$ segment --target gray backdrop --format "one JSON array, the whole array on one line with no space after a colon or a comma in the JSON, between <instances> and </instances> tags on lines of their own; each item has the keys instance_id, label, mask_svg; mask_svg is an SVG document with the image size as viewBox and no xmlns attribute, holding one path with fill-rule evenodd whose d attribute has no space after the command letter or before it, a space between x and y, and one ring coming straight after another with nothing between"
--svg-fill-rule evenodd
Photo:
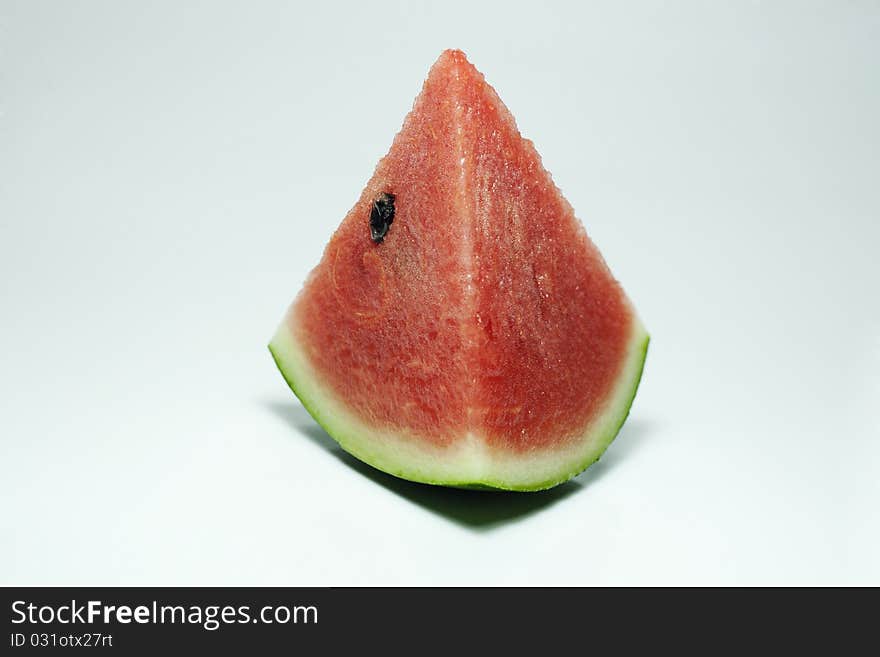
<instances>
[{"instance_id":1,"label":"gray backdrop","mask_svg":"<svg viewBox=\"0 0 880 657\"><path fill-rule=\"evenodd\" d=\"M876 251L880 237L880 5L875 2L454 2L344 3L2 2L0 14L0 584L688 584L879 583L880 268ZM644 379L629 421L603 461L570 484L542 496L477 495L400 483L344 458L288 391L265 347L282 313L388 147L435 57L446 47L461 47L499 91L636 304L653 338Z\"/></svg>"}]
</instances>

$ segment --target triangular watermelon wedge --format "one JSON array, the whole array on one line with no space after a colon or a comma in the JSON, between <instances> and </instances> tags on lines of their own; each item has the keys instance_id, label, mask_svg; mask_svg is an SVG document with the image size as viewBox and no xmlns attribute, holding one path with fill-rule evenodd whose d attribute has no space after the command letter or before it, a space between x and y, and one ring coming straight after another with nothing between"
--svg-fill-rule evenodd
<instances>
[{"instance_id":1,"label":"triangular watermelon wedge","mask_svg":"<svg viewBox=\"0 0 880 657\"><path fill-rule=\"evenodd\" d=\"M414 481L451 486L538 491L566 481L596 461L612 441L626 418L638 386L649 339L628 299L541 163L533 144L521 136L509 111L461 51L449 50L435 63L401 130L357 202L337 230L271 342L270 349L285 379L317 422L351 454L385 472Z\"/></svg>"}]
</instances>

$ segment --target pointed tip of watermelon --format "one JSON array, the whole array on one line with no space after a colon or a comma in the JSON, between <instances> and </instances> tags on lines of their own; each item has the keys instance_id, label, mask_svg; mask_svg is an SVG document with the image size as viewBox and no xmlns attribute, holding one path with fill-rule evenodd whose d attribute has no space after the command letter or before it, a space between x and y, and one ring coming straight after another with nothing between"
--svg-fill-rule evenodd
<instances>
[{"instance_id":1,"label":"pointed tip of watermelon","mask_svg":"<svg viewBox=\"0 0 880 657\"><path fill-rule=\"evenodd\" d=\"M429 77L441 70L446 72L453 73L458 76L464 75L481 75L478 70L468 59L465 53L459 49L447 49L442 51L429 73Z\"/></svg>"},{"instance_id":2,"label":"pointed tip of watermelon","mask_svg":"<svg viewBox=\"0 0 880 657\"><path fill-rule=\"evenodd\" d=\"M438 59L440 61L449 61L457 63L469 63L466 55L461 49L446 49L442 51Z\"/></svg>"}]
</instances>

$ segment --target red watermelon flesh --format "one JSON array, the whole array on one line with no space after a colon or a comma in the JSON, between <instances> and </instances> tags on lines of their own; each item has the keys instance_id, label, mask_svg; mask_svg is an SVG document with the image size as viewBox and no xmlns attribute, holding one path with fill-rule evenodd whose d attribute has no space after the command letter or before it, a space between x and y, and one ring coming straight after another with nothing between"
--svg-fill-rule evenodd
<instances>
[{"instance_id":1,"label":"red watermelon flesh","mask_svg":"<svg viewBox=\"0 0 880 657\"><path fill-rule=\"evenodd\" d=\"M460 51L445 51L435 63L402 128L354 207L342 222L269 346L282 372L309 411L345 449L382 470L412 480L451 485L526 490L546 488L572 477L598 458L616 434L627 413L639 381L648 339L627 297L547 173L532 143L521 136L508 109ZM393 204L393 219L382 238L370 233L374 202Z\"/></svg>"}]
</instances>

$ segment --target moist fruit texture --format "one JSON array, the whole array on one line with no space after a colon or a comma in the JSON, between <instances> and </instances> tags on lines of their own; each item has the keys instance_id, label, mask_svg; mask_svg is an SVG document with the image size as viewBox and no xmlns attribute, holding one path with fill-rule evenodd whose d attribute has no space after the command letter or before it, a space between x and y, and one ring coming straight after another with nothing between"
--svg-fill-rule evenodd
<instances>
[{"instance_id":1,"label":"moist fruit texture","mask_svg":"<svg viewBox=\"0 0 880 657\"><path fill-rule=\"evenodd\" d=\"M614 438L627 415L641 375L649 339L628 299L544 167L532 143L520 135L514 120L497 95L460 51L445 51L435 63L402 128L358 200L338 228L269 345L285 380L317 421L350 453L385 472L414 481L463 487L538 490L566 481L596 461Z\"/></svg>"}]
</instances>

